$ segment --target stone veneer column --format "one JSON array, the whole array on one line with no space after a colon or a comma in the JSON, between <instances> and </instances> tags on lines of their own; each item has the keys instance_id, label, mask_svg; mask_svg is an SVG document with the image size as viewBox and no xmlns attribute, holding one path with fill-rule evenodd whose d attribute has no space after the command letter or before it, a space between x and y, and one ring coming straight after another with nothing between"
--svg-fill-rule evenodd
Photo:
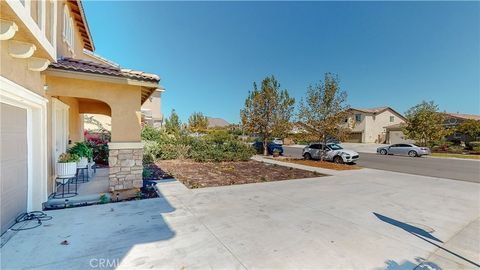
<instances>
[{"instance_id":1,"label":"stone veneer column","mask_svg":"<svg viewBox=\"0 0 480 270\"><path fill-rule=\"evenodd\" d=\"M143 170L143 143L139 142L112 142L108 144L109 148L109 183L110 191L125 190L143 187L143 182L142 176Z\"/></svg>"}]
</instances>

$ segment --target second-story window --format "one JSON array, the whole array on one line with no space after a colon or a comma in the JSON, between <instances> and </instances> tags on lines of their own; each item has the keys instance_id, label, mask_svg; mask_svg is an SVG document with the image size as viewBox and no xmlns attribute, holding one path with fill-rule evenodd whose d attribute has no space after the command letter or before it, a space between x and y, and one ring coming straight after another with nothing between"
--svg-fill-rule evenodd
<instances>
[{"instance_id":1,"label":"second-story window","mask_svg":"<svg viewBox=\"0 0 480 270\"><path fill-rule=\"evenodd\" d=\"M67 43L69 50L73 52L74 42L74 37L73 20L71 16L70 15L67 5L64 6L63 23L63 38L66 43Z\"/></svg>"},{"instance_id":2,"label":"second-story window","mask_svg":"<svg viewBox=\"0 0 480 270\"><path fill-rule=\"evenodd\" d=\"M360 114L355 114L355 121L357 122L361 122L362 120L362 115Z\"/></svg>"},{"instance_id":3,"label":"second-story window","mask_svg":"<svg viewBox=\"0 0 480 270\"><path fill-rule=\"evenodd\" d=\"M55 6L56 6L55 2L51 0L50 2L49 0L50 14L50 41L52 45L54 45L56 32L56 26L55 22L56 10Z\"/></svg>"},{"instance_id":4,"label":"second-story window","mask_svg":"<svg viewBox=\"0 0 480 270\"><path fill-rule=\"evenodd\" d=\"M390 122L394 122L394 116L390 116Z\"/></svg>"}]
</instances>

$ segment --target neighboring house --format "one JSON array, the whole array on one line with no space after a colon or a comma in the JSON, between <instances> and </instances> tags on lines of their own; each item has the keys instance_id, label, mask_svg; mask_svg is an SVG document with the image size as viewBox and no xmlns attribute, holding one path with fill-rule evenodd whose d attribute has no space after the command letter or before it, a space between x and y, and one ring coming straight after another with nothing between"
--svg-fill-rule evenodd
<instances>
[{"instance_id":1,"label":"neighboring house","mask_svg":"<svg viewBox=\"0 0 480 270\"><path fill-rule=\"evenodd\" d=\"M155 91L141 107L142 117L142 123L150 125L154 127L163 127L163 119L164 121L163 115L161 111L161 95L165 90L162 88L160 88Z\"/></svg>"},{"instance_id":2,"label":"neighboring house","mask_svg":"<svg viewBox=\"0 0 480 270\"><path fill-rule=\"evenodd\" d=\"M350 116L344 121L352 130L347 142L369 143L385 143L387 140L387 127L393 125L404 123L406 120L401 114L389 107L380 107L376 108L367 108L369 109L353 108L350 109Z\"/></svg>"},{"instance_id":3,"label":"neighboring house","mask_svg":"<svg viewBox=\"0 0 480 270\"><path fill-rule=\"evenodd\" d=\"M208 119L208 128L220 128L227 127L231 124L225 120L221 118L217 118L207 117Z\"/></svg>"},{"instance_id":4,"label":"neighboring house","mask_svg":"<svg viewBox=\"0 0 480 270\"><path fill-rule=\"evenodd\" d=\"M386 127L387 135L386 139L386 143L391 144L397 144L406 143L411 144L409 143L413 143L416 141L406 138L406 137L403 132L403 123L401 124L397 124L389 126Z\"/></svg>"},{"instance_id":5,"label":"neighboring house","mask_svg":"<svg viewBox=\"0 0 480 270\"><path fill-rule=\"evenodd\" d=\"M12 224L19 213L42 209L42 204L55 189L55 164L59 155L66 151L69 142L83 141L83 114L99 114L111 117L111 136L109 166L110 191L142 187L142 159L143 147L140 136L141 126L141 107L152 95L162 91L159 85L160 78L156 75L123 68L93 54L94 46L81 2L77 0L40 1L22 0L0 1L0 38L1 42L0 91L1 129L0 140L1 155L0 160L1 182L1 234Z\"/></svg>"},{"instance_id":6,"label":"neighboring house","mask_svg":"<svg viewBox=\"0 0 480 270\"><path fill-rule=\"evenodd\" d=\"M444 126L447 128L453 128L453 129L457 127L463 122L467 120L471 120L480 121L480 115L454 113L453 113L444 112L446 113L443 113L445 117ZM454 132L445 138L449 141L457 141L457 142L461 141L466 142L478 139L479 138L471 138L467 135L460 132Z\"/></svg>"}]
</instances>

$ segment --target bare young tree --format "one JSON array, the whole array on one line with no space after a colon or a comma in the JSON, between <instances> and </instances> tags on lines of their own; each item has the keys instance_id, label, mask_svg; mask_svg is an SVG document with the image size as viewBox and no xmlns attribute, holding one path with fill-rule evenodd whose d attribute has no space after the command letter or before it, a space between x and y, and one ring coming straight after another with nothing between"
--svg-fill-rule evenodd
<instances>
[{"instance_id":1,"label":"bare young tree","mask_svg":"<svg viewBox=\"0 0 480 270\"><path fill-rule=\"evenodd\" d=\"M250 91L245 103L245 107L240 112L241 119L243 127L246 132L257 134L261 137L263 144L263 151L264 155L268 155L268 139L274 136L282 136L290 130L291 125L290 120L293 114L295 100L288 95L288 90L280 90L280 84L273 75L270 77L266 77L263 81L259 90L255 82L253 86L253 91Z\"/></svg>"},{"instance_id":2,"label":"bare young tree","mask_svg":"<svg viewBox=\"0 0 480 270\"><path fill-rule=\"evenodd\" d=\"M307 95L304 102L303 98L300 103L298 118L301 125L312 139L323 142L325 146L329 137L340 139L344 139L349 131L348 126L343 125L348 115L349 106L346 104L347 98L346 92L341 90L339 86L339 81L337 76L330 73L326 73L323 82L321 81L317 84L313 86L310 85L307 90ZM321 161L324 159L326 149L322 149Z\"/></svg>"}]
</instances>

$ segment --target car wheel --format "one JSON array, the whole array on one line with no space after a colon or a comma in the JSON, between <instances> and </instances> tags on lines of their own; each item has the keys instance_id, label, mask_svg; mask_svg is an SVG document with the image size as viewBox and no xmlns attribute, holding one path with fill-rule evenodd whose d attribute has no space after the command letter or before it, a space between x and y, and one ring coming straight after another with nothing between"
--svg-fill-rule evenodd
<instances>
[{"instance_id":1,"label":"car wheel","mask_svg":"<svg viewBox=\"0 0 480 270\"><path fill-rule=\"evenodd\" d=\"M333 159L334 163L340 164L343 164L344 162L342 157L341 156L337 156Z\"/></svg>"},{"instance_id":2,"label":"car wheel","mask_svg":"<svg viewBox=\"0 0 480 270\"><path fill-rule=\"evenodd\" d=\"M309 153L305 153L304 155L304 159L309 160L313 159L312 158L310 154Z\"/></svg>"},{"instance_id":3,"label":"car wheel","mask_svg":"<svg viewBox=\"0 0 480 270\"><path fill-rule=\"evenodd\" d=\"M383 155L387 155L387 150L383 149L381 151L380 149L380 154Z\"/></svg>"},{"instance_id":4,"label":"car wheel","mask_svg":"<svg viewBox=\"0 0 480 270\"><path fill-rule=\"evenodd\" d=\"M417 152L412 150L413 151L409 151L408 154L410 157L417 157L418 156Z\"/></svg>"}]
</instances>

